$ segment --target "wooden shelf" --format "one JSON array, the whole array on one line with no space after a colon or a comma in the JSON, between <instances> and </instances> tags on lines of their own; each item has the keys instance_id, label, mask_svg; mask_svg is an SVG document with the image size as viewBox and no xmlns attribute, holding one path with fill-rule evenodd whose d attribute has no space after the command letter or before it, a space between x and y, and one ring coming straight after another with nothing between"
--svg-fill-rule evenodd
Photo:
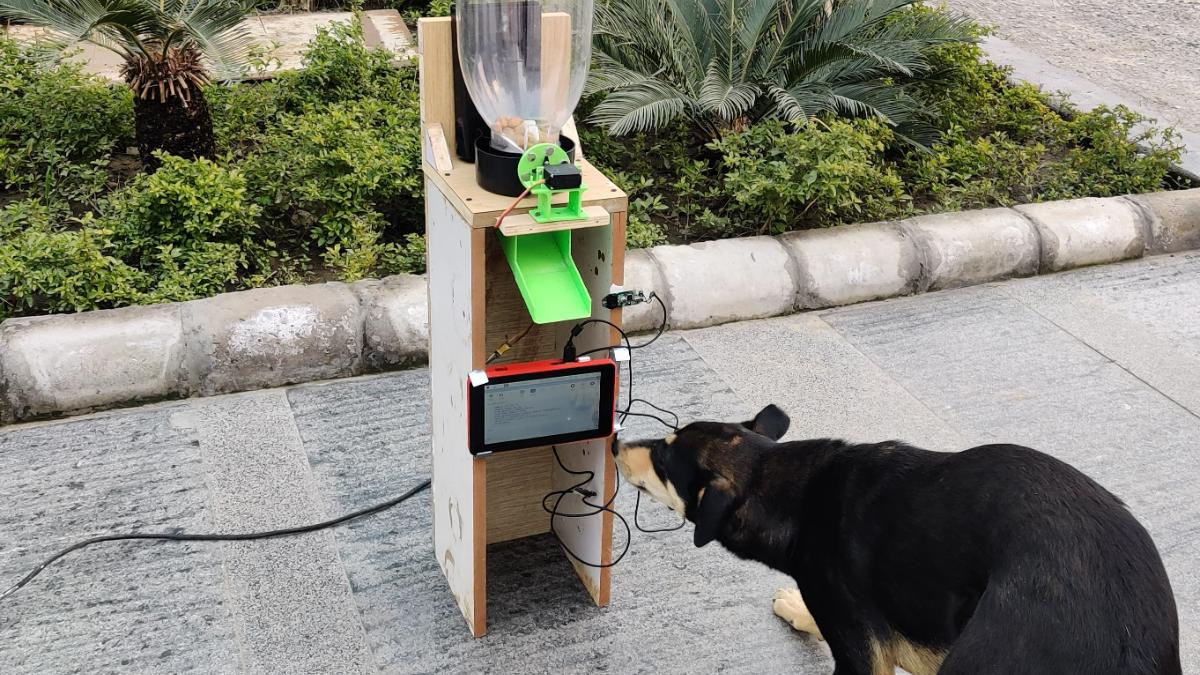
<instances>
[{"instance_id":1,"label":"wooden shelf","mask_svg":"<svg viewBox=\"0 0 1200 675\"><path fill-rule=\"evenodd\" d=\"M500 232L507 236L521 235L555 231L578 229L608 225L610 221L610 214L606 209L600 206L588 206L583 209L585 218L581 220L541 223L536 221L527 213L512 215L507 216L501 225Z\"/></svg>"}]
</instances>

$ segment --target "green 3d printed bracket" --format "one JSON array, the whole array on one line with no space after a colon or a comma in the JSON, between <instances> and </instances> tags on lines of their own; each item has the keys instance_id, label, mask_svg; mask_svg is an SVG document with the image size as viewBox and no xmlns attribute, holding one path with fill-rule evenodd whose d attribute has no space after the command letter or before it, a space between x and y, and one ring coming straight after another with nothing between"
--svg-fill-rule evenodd
<instances>
[{"instance_id":1,"label":"green 3d printed bracket","mask_svg":"<svg viewBox=\"0 0 1200 675\"><path fill-rule=\"evenodd\" d=\"M586 318L591 315L591 298L571 255L571 230L552 231L510 236L499 233L502 246L517 284L534 323L541 324ZM549 223L583 219L582 193L587 188L579 181L575 187L556 189L547 184L546 166L571 167L570 158L560 146L551 144L538 144L526 150L518 163L518 174L522 183L537 200L537 206L528 213L536 223ZM552 204L552 198L559 194L567 194L567 203L558 205Z\"/></svg>"},{"instance_id":2,"label":"green 3d printed bracket","mask_svg":"<svg viewBox=\"0 0 1200 675\"><path fill-rule=\"evenodd\" d=\"M547 168L555 166L572 166L566 152L559 145L546 143L532 146L523 153L518 165L518 175L520 182L538 199L538 205L528 213L538 223L558 222L583 219L582 202L582 193L587 189L580 181L575 188L555 189L549 184L550 179L547 174ZM566 204L556 206L551 203L553 195L566 193L568 197Z\"/></svg>"}]
</instances>

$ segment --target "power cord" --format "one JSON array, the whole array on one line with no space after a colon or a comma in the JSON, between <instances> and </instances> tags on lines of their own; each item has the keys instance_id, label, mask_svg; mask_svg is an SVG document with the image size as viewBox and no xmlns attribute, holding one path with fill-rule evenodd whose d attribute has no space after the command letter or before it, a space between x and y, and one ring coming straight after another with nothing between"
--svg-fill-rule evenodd
<instances>
[{"instance_id":1,"label":"power cord","mask_svg":"<svg viewBox=\"0 0 1200 675\"><path fill-rule=\"evenodd\" d=\"M594 492L585 488L595 477L595 472L590 470L577 471L567 468L561 459L557 446L552 446L554 456L559 468L567 474L584 477L581 481L563 490L552 491L543 497L542 507L550 516L550 532L565 552L572 558L585 566L600 569L612 567L619 563L628 552L632 537L632 531L627 520L611 506L615 500L620 488L620 471L616 472L615 486L611 497L602 505L590 502L589 498L595 496ZM615 559L608 563L593 563L584 560L574 553L559 536L554 526L556 517L573 518L591 517L602 513L610 513L618 519L626 530L625 542L621 552ZM579 495L581 503L594 510L584 513L561 513L559 509L564 498L571 494ZM546 500L552 497L556 497L553 507L547 507Z\"/></svg>"},{"instance_id":2,"label":"power cord","mask_svg":"<svg viewBox=\"0 0 1200 675\"><path fill-rule=\"evenodd\" d=\"M675 432L680 428L678 415L672 411L664 409L649 402L644 399L637 398L630 401L630 407L635 403L642 403L663 414L669 415L674 419L673 423L666 422L663 418L647 413L635 413L628 409L619 411L624 416L632 416L652 419Z\"/></svg>"},{"instance_id":3,"label":"power cord","mask_svg":"<svg viewBox=\"0 0 1200 675\"><path fill-rule=\"evenodd\" d=\"M681 513L681 518L679 523L672 527L648 529L641 525L638 518L642 493L639 489L636 494L635 502L634 523L635 527L640 531L644 533L658 533L674 531L681 529L686 525L686 520Z\"/></svg>"},{"instance_id":4,"label":"power cord","mask_svg":"<svg viewBox=\"0 0 1200 675\"><path fill-rule=\"evenodd\" d=\"M431 486L431 480L427 479L400 496L389 500L330 520L308 525L253 533L201 534L136 533L100 536L78 542L60 551L44 561L11 587L0 594L0 602L12 595L27 584L51 564L72 552L94 544L111 541L141 540L192 541L212 542L257 540L308 533L337 526L353 520L375 514L396 506Z\"/></svg>"}]
</instances>

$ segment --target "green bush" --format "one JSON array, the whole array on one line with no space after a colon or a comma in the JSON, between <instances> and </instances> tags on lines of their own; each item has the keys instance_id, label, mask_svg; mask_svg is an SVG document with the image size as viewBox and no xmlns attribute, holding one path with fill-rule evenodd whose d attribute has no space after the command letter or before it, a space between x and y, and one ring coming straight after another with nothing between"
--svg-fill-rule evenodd
<instances>
[{"instance_id":1,"label":"green bush","mask_svg":"<svg viewBox=\"0 0 1200 675\"><path fill-rule=\"evenodd\" d=\"M56 230L56 218L62 214L32 200L12 203L0 211L0 319L20 315L84 310L133 304L144 301L142 290L148 282L144 274L106 252L107 231L90 227L72 230Z\"/></svg>"},{"instance_id":2,"label":"green bush","mask_svg":"<svg viewBox=\"0 0 1200 675\"><path fill-rule=\"evenodd\" d=\"M133 135L132 97L127 87L110 87L99 79L83 74L79 66L65 62L51 65L7 38L0 36L0 191L14 190L49 201L64 200L87 201L97 196L108 180L108 158L113 149L131 144Z\"/></svg>"},{"instance_id":3,"label":"green bush","mask_svg":"<svg viewBox=\"0 0 1200 675\"><path fill-rule=\"evenodd\" d=\"M252 151L279 116L285 113L287 107L283 87L279 81L249 82L235 86L212 84L205 88L204 93L213 119L214 131L219 152L226 153L232 158L240 158Z\"/></svg>"},{"instance_id":4,"label":"green bush","mask_svg":"<svg viewBox=\"0 0 1200 675\"><path fill-rule=\"evenodd\" d=\"M427 258L426 240L423 234L408 234L403 236L403 240L398 242L389 242L381 245L379 274L388 275L405 273L420 274L426 272Z\"/></svg>"},{"instance_id":5,"label":"green bush","mask_svg":"<svg viewBox=\"0 0 1200 675\"><path fill-rule=\"evenodd\" d=\"M214 120L223 147L233 150L248 178L251 197L262 209L265 233L293 255L293 264L305 267L316 259L340 278L351 280L374 274L424 269L424 253L414 254L410 235L422 229L421 199L423 186L416 66L395 64L391 53L364 45L360 22L357 18L320 29L305 55L305 70L285 74L272 84L237 87L241 92L214 97Z\"/></svg>"},{"instance_id":6,"label":"green bush","mask_svg":"<svg viewBox=\"0 0 1200 675\"><path fill-rule=\"evenodd\" d=\"M271 233L282 239L300 232L300 246L314 245L322 250L338 244L350 248L358 239L352 230L371 212L392 213L416 220L422 188L418 111L370 99L331 105L319 111L284 117L243 165L257 200L264 210ZM382 218L371 221L381 225Z\"/></svg>"},{"instance_id":7,"label":"green bush","mask_svg":"<svg viewBox=\"0 0 1200 675\"><path fill-rule=\"evenodd\" d=\"M154 275L153 288L147 295L147 302L175 302L207 297L236 288L241 277L239 273L246 262L244 249L236 244L206 241L200 241L185 247L164 245L146 262Z\"/></svg>"},{"instance_id":8,"label":"green bush","mask_svg":"<svg viewBox=\"0 0 1200 675\"><path fill-rule=\"evenodd\" d=\"M985 137L971 138L957 129L945 135L943 143L933 147L932 152L912 155L903 163L907 181L918 208L934 210L955 210L995 206L1004 206L1035 201L1038 174L1046 148L1040 144L1023 145L998 132Z\"/></svg>"},{"instance_id":9,"label":"green bush","mask_svg":"<svg viewBox=\"0 0 1200 675\"><path fill-rule=\"evenodd\" d=\"M740 221L761 231L779 233L807 225L829 226L842 223L880 220L902 214L907 208L907 199L900 176L883 161L884 151L893 140L891 132L883 123L872 120L845 121L834 119L825 124L809 124L793 131L778 122L761 123L744 132L730 135L711 144L721 155L720 165L724 185Z\"/></svg>"},{"instance_id":10,"label":"green bush","mask_svg":"<svg viewBox=\"0 0 1200 675\"><path fill-rule=\"evenodd\" d=\"M202 242L229 243L254 247L259 227L260 208L248 199L246 179L238 169L224 167L206 159L187 160L158 152L161 167L152 174L139 176L125 188L113 194L108 202L104 217L112 229L115 250L123 257L137 259L165 245L186 249Z\"/></svg>"},{"instance_id":11,"label":"green bush","mask_svg":"<svg viewBox=\"0 0 1200 675\"><path fill-rule=\"evenodd\" d=\"M269 270L272 241L259 239L261 211L249 198L246 180L239 170L223 167L205 159L187 160L160 153L161 167L153 174L140 176L123 189L113 194L104 206L101 222L111 234L111 250L122 259L148 273L154 280L155 291L151 296L157 300L184 300L224 291L234 286L241 275L248 276Z\"/></svg>"},{"instance_id":12,"label":"green bush","mask_svg":"<svg viewBox=\"0 0 1200 675\"><path fill-rule=\"evenodd\" d=\"M1176 133L1155 128L1146 119L1124 108L1110 109L1102 107L1086 113L1067 107L1062 114L1054 109L1048 96L1030 84L1009 84L1009 70L984 61L981 49L975 44L944 46L935 53L932 67L940 74L937 85L925 85L940 114L935 119L944 137L929 153L909 152L898 166L920 208L932 210L950 210L1090 196L1109 196L1158 190L1171 163L1180 159Z\"/></svg>"},{"instance_id":13,"label":"green bush","mask_svg":"<svg viewBox=\"0 0 1200 675\"><path fill-rule=\"evenodd\" d=\"M1088 196L1102 196L1151 191L1161 188L1169 165L1179 157L1176 134L1146 125L1147 121L1126 109L1058 112L1044 93L1029 85L1010 85L1008 71L986 62L977 44L955 42L930 51L928 74L913 90L933 111L924 121L935 129L940 140L924 150L898 141L892 130L875 121L844 122L823 114L797 128L770 121L759 122L706 143L707 128L691 123L676 124L656 134L632 134L616 140L597 127L581 125L581 137L591 160L614 176L630 196L630 245L651 245L662 240L683 241L892 218L916 212L965 209ZM938 10L919 7L894 21L918 20ZM599 97L593 96L580 107L579 116L589 116Z\"/></svg>"},{"instance_id":14,"label":"green bush","mask_svg":"<svg viewBox=\"0 0 1200 675\"><path fill-rule=\"evenodd\" d=\"M1150 125L1146 118L1122 106L1113 109L1101 107L1085 114L1075 112L1072 118L1064 122L1069 140L1060 158L1045 168L1045 187L1038 196L1040 200L1062 199L1086 196L1109 196L1147 192L1161 189L1164 176L1172 163L1180 159L1179 135L1173 130L1162 130Z\"/></svg>"},{"instance_id":15,"label":"green bush","mask_svg":"<svg viewBox=\"0 0 1200 675\"><path fill-rule=\"evenodd\" d=\"M295 108L316 106L372 98L399 104L416 101L416 69L412 66L397 67L394 54L384 49L368 47L364 41L361 18L356 14L349 22L336 22L320 28L303 56L303 69L285 74L280 81L290 105Z\"/></svg>"}]
</instances>

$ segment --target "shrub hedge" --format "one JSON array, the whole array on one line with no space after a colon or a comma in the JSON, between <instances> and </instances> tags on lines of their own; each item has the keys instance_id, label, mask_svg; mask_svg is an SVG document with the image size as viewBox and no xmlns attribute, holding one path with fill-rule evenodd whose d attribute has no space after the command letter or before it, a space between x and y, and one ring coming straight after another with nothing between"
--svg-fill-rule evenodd
<instances>
[{"instance_id":1,"label":"shrub hedge","mask_svg":"<svg viewBox=\"0 0 1200 675\"><path fill-rule=\"evenodd\" d=\"M7 39L0 43L0 318L196 298L238 288L424 271L421 155L415 66L394 64L390 54L365 48L358 22L322 29L307 50L304 69L260 84L212 85L207 94L221 151L216 161L164 157L156 174L137 173L137 160L123 153L132 140L130 92L87 77L75 65L45 65ZM1029 86L1008 84L1006 71L982 60L978 46L958 43L937 49L921 95L936 112L928 120L941 139L925 150L903 142L880 120L819 117L797 124L766 120L712 140L681 124L659 133L613 138L583 123L579 133L590 158L630 194L629 246L641 246L903 217L914 213L1157 190L1179 153L1174 133L1141 126L1143 119L1126 109L1057 112L1044 94ZM594 99L585 101L576 118L585 119Z\"/></svg>"}]
</instances>

